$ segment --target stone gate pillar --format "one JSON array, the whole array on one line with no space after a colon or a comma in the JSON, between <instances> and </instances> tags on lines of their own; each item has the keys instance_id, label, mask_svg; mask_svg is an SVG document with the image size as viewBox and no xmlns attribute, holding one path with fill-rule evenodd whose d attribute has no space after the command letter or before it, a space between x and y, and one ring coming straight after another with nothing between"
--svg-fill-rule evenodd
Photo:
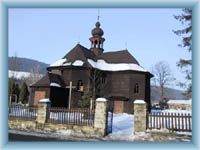
<instances>
[{"instance_id":1,"label":"stone gate pillar","mask_svg":"<svg viewBox=\"0 0 200 150\"><path fill-rule=\"evenodd\" d=\"M45 123L46 123L47 118L49 114L48 113L48 107L50 107L50 103L49 99L43 99L39 101L38 106L38 110L36 122L37 122L37 127L39 128L43 128Z\"/></svg>"},{"instance_id":2,"label":"stone gate pillar","mask_svg":"<svg viewBox=\"0 0 200 150\"><path fill-rule=\"evenodd\" d=\"M94 123L94 127L98 129L99 133L97 133L101 136L105 136L106 135L107 123L107 100L104 98L97 98L96 101L95 116Z\"/></svg>"},{"instance_id":3,"label":"stone gate pillar","mask_svg":"<svg viewBox=\"0 0 200 150\"><path fill-rule=\"evenodd\" d=\"M147 113L147 105L145 101L143 100L135 100L134 103L134 133L145 132L146 130Z\"/></svg>"}]
</instances>

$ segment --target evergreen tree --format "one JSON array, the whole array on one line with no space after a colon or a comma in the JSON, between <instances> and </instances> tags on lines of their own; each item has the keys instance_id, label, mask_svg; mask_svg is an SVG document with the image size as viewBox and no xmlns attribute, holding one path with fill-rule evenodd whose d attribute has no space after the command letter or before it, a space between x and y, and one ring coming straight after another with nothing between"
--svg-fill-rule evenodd
<instances>
[{"instance_id":1,"label":"evergreen tree","mask_svg":"<svg viewBox=\"0 0 200 150\"><path fill-rule=\"evenodd\" d=\"M24 82L23 82L20 88L19 101L24 104L25 104L29 101L28 100L29 93L27 84Z\"/></svg>"},{"instance_id":2,"label":"evergreen tree","mask_svg":"<svg viewBox=\"0 0 200 150\"><path fill-rule=\"evenodd\" d=\"M14 89L14 80L11 78L9 78L9 90L8 88L9 92L8 90L9 95L12 95L14 92L13 93Z\"/></svg>"},{"instance_id":3,"label":"evergreen tree","mask_svg":"<svg viewBox=\"0 0 200 150\"><path fill-rule=\"evenodd\" d=\"M190 8L186 8L182 10L183 12L182 14L175 16L174 17L184 25L184 28L182 29L177 30L173 31L175 34L182 37L182 41L180 45L179 43L179 46L184 48L189 51L187 52L192 52L192 9ZM192 62L191 58L189 59L181 58L178 63L177 66L181 68L184 73L185 71L186 76L186 80L188 81L187 85L186 83L180 83L180 86L184 87L185 85L187 88L187 89L184 94L189 97L193 96L192 95Z\"/></svg>"},{"instance_id":4,"label":"evergreen tree","mask_svg":"<svg viewBox=\"0 0 200 150\"><path fill-rule=\"evenodd\" d=\"M20 91L18 83L15 83L14 85L14 89L13 93L16 97L17 99L17 103L19 103L19 97Z\"/></svg>"},{"instance_id":5,"label":"evergreen tree","mask_svg":"<svg viewBox=\"0 0 200 150\"><path fill-rule=\"evenodd\" d=\"M9 85L8 89L9 99L9 104L13 102L18 102L19 94L19 87L17 83L16 84L17 81L13 78L9 78Z\"/></svg>"},{"instance_id":6,"label":"evergreen tree","mask_svg":"<svg viewBox=\"0 0 200 150\"><path fill-rule=\"evenodd\" d=\"M9 101L8 100L9 106L11 104L13 100L14 88L15 84L13 79L11 78L9 78L9 82L8 87L9 85L8 90L8 99Z\"/></svg>"},{"instance_id":7,"label":"evergreen tree","mask_svg":"<svg viewBox=\"0 0 200 150\"><path fill-rule=\"evenodd\" d=\"M84 96L83 94L81 101L80 99L78 104L80 108L89 108L90 106L90 101L93 95L92 92L86 92L88 93L84 93Z\"/></svg>"}]
</instances>

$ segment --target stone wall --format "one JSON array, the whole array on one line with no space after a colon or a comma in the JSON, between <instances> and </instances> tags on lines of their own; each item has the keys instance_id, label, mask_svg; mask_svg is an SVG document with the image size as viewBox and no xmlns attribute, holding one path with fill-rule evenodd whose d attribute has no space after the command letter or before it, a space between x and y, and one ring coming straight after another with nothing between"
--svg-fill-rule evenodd
<instances>
[{"instance_id":1,"label":"stone wall","mask_svg":"<svg viewBox=\"0 0 200 150\"><path fill-rule=\"evenodd\" d=\"M49 123L45 123L43 127L41 128L36 121L32 121L15 119L11 118L13 119L9 119L9 128L12 129L33 131L37 131L58 132L63 132L63 134L74 136L83 137L101 137L101 133L100 129L89 126L79 126L75 125L59 124Z\"/></svg>"},{"instance_id":2,"label":"stone wall","mask_svg":"<svg viewBox=\"0 0 200 150\"><path fill-rule=\"evenodd\" d=\"M107 119L107 100L105 99L97 99L96 104L95 117L94 122L94 126L83 126L73 125L63 124L51 123L47 123L47 116L49 115L47 110L49 106L49 103L47 103L41 102L38 106L38 114L36 120L32 121L24 120L26 119L9 118L9 127L10 129L14 129L27 130L36 131L40 130L41 131L58 132L62 132L67 133L73 136L77 136L92 137L101 137L106 135Z\"/></svg>"},{"instance_id":3,"label":"stone wall","mask_svg":"<svg viewBox=\"0 0 200 150\"><path fill-rule=\"evenodd\" d=\"M134 133L146 132L144 131L146 131L147 115L147 106L145 101L143 100L135 100L134 103Z\"/></svg>"},{"instance_id":4,"label":"stone wall","mask_svg":"<svg viewBox=\"0 0 200 150\"><path fill-rule=\"evenodd\" d=\"M9 118L8 126L10 129L14 129L27 130L32 130L30 131L36 130L36 121L32 121L19 119L15 118Z\"/></svg>"},{"instance_id":5,"label":"stone wall","mask_svg":"<svg viewBox=\"0 0 200 150\"><path fill-rule=\"evenodd\" d=\"M107 108L108 110L107 104L107 100L103 98L98 98L96 101L95 117L94 123L94 127L97 129L98 129L99 132L97 133L101 136L105 136L106 135L107 125Z\"/></svg>"}]
</instances>

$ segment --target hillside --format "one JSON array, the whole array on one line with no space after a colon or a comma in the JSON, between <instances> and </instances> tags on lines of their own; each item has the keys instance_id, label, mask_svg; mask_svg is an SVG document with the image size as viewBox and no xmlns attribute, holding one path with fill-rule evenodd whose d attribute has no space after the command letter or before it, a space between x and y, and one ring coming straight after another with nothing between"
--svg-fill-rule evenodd
<instances>
[{"instance_id":1,"label":"hillside","mask_svg":"<svg viewBox=\"0 0 200 150\"><path fill-rule=\"evenodd\" d=\"M50 65L42 62L40 62L36 60L26 58L14 57L9 57L8 62L8 66L9 70L19 71L26 72L32 72L32 71L36 69L34 68L38 68L40 74L45 74L46 72L46 68Z\"/></svg>"},{"instance_id":2,"label":"hillside","mask_svg":"<svg viewBox=\"0 0 200 150\"><path fill-rule=\"evenodd\" d=\"M183 91L175 89L169 88L165 88L164 91L164 97L168 98L169 99L183 99L181 100L187 99L187 97L183 95L182 96ZM159 87L155 86L151 86L151 101L152 103L156 103L160 100L159 99L160 94Z\"/></svg>"}]
</instances>

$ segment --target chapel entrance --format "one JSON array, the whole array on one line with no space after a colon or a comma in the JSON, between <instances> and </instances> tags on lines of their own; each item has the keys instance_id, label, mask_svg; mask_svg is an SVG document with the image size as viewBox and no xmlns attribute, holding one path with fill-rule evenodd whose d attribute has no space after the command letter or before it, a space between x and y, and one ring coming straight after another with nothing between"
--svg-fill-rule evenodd
<instances>
[{"instance_id":1,"label":"chapel entrance","mask_svg":"<svg viewBox=\"0 0 200 150\"><path fill-rule=\"evenodd\" d=\"M68 107L69 95L69 89L57 87L52 87L54 86L50 87L50 93L51 107L66 107L66 108Z\"/></svg>"},{"instance_id":2,"label":"chapel entrance","mask_svg":"<svg viewBox=\"0 0 200 150\"><path fill-rule=\"evenodd\" d=\"M117 113L123 113L124 109L124 102L122 101L116 101L118 100L114 101L114 112Z\"/></svg>"}]
</instances>

